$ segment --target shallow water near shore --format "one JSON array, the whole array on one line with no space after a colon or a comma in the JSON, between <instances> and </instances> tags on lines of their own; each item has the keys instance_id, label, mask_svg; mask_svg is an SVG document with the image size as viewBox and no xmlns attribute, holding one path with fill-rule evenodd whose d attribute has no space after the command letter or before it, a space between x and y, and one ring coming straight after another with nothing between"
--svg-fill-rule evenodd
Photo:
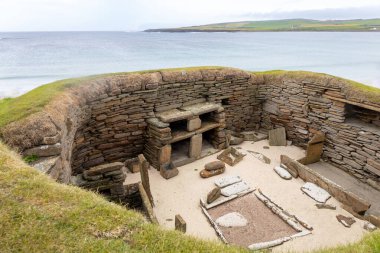
<instances>
[{"instance_id":1,"label":"shallow water near shore","mask_svg":"<svg viewBox=\"0 0 380 253\"><path fill-rule=\"evenodd\" d=\"M261 71L277 69L290 70L304 70L328 73L361 82L373 86L380 87L380 33L330 32L301 32L293 33L289 32L237 33L175 33L79 32L45 32L19 33L0 33L0 97L17 96L42 84L65 78L104 73L193 66L227 66L256 71Z\"/></svg>"}]
</instances>

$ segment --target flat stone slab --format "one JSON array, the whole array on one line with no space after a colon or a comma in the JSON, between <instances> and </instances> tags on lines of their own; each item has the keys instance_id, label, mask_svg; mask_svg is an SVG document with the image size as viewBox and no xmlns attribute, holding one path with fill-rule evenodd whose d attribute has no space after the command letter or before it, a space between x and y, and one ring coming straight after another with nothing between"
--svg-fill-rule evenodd
<instances>
[{"instance_id":1,"label":"flat stone slab","mask_svg":"<svg viewBox=\"0 0 380 253\"><path fill-rule=\"evenodd\" d=\"M180 109L191 113L196 116L211 112L216 111L222 106L212 103L205 102L207 103L202 103L186 106L185 106L181 108Z\"/></svg>"},{"instance_id":2,"label":"flat stone slab","mask_svg":"<svg viewBox=\"0 0 380 253\"><path fill-rule=\"evenodd\" d=\"M55 157L49 157L40 159L32 163L31 165L38 170L44 173L49 173L50 171L56 163L59 158L59 156Z\"/></svg>"},{"instance_id":3,"label":"flat stone slab","mask_svg":"<svg viewBox=\"0 0 380 253\"><path fill-rule=\"evenodd\" d=\"M216 223L220 226L225 227L243 227L247 225L248 223L247 219L244 216L237 212L230 212L232 213L228 213L216 219Z\"/></svg>"},{"instance_id":4,"label":"flat stone slab","mask_svg":"<svg viewBox=\"0 0 380 253\"><path fill-rule=\"evenodd\" d=\"M280 128L269 130L269 145L272 146L285 146L287 145L286 136L286 132L284 127L280 127Z\"/></svg>"},{"instance_id":5,"label":"flat stone slab","mask_svg":"<svg viewBox=\"0 0 380 253\"><path fill-rule=\"evenodd\" d=\"M149 118L148 120L147 118L147 123L152 125L158 128L165 128L171 126L167 123L161 122L159 119L155 118Z\"/></svg>"},{"instance_id":6,"label":"flat stone slab","mask_svg":"<svg viewBox=\"0 0 380 253\"><path fill-rule=\"evenodd\" d=\"M232 195L234 195L244 191L250 189L250 186L245 182L241 181L241 182L236 183L226 187L221 190L222 195L228 197Z\"/></svg>"},{"instance_id":7,"label":"flat stone slab","mask_svg":"<svg viewBox=\"0 0 380 253\"><path fill-rule=\"evenodd\" d=\"M268 135L266 134L261 133L253 131L244 131L246 132L241 132L242 138L243 136L244 141L259 141L264 140L268 138Z\"/></svg>"},{"instance_id":8,"label":"flat stone slab","mask_svg":"<svg viewBox=\"0 0 380 253\"><path fill-rule=\"evenodd\" d=\"M275 166L274 169L275 172L282 178L286 180L288 180L292 179L292 175L285 169L279 166Z\"/></svg>"},{"instance_id":9,"label":"flat stone slab","mask_svg":"<svg viewBox=\"0 0 380 253\"><path fill-rule=\"evenodd\" d=\"M312 183L308 182L301 187L301 189L302 191L312 198L318 202L323 203L325 203L331 196L328 192L316 185Z\"/></svg>"},{"instance_id":10,"label":"flat stone slab","mask_svg":"<svg viewBox=\"0 0 380 253\"><path fill-rule=\"evenodd\" d=\"M163 111L165 112L156 113L156 117L161 121L165 123L169 123L181 120L187 119L193 116L193 113L189 111L185 111L176 109L171 109L173 110Z\"/></svg>"},{"instance_id":11,"label":"flat stone slab","mask_svg":"<svg viewBox=\"0 0 380 253\"><path fill-rule=\"evenodd\" d=\"M220 178L214 181L215 185L221 188L237 183L242 181L243 180L239 177L241 176L227 176Z\"/></svg>"}]
</instances>

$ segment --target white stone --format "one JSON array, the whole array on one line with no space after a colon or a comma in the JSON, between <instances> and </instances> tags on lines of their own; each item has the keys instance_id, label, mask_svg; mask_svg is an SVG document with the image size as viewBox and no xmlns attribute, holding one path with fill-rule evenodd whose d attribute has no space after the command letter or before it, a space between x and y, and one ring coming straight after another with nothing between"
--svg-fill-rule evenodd
<instances>
[{"instance_id":1,"label":"white stone","mask_svg":"<svg viewBox=\"0 0 380 253\"><path fill-rule=\"evenodd\" d=\"M239 177L241 176L227 176L220 178L214 181L215 185L221 188L237 183L242 181L243 180Z\"/></svg>"},{"instance_id":2,"label":"white stone","mask_svg":"<svg viewBox=\"0 0 380 253\"><path fill-rule=\"evenodd\" d=\"M228 197L232 195L237 194L241 192L249 189L250 188L248 184L247 183L242 181L243 182L236 183L226 187L221 190L221 194L224 196Z\"/></svg>"},{"instance_id":3,"label":"white stone","mask_svg":"<svg viewBox=\"0 0 380 253\"><path fill-rule=\"evenodd\" d=\"M247 219L244 216L237 212L230 212L232 213L228 213L216 219L216 223L220 226L225 227L242 227L247 225L248 223Z\"/></svg>"},{"instance_id":4,"label":"white stone","mask_svg":"<svg viewBox=\"0 0 380 253\"><path fill-rule=\"evenodd\" d=\"M305 183L301 188L301 190L307 194L309 196L318 202L323 203L325 203L331 196L328 192L314 184L309 182Z\"/></svg>"},{"instance_id":5,"label":"white stone","mask_svg":"<svg viewBox=\"0 0 380 253\"><path fill-rule=\"evenodd\" d=\"M377 228L376 226L369 222L366 222L363 227L365 229L371 232L376 230Z\"/></svg>"},{"instance_id":6,"label":"white stone","mask_svg":"<svg viewBox=\"0 0 380 253\"><path fill-rule=\"evenodd\" d=\"M289 180L292 178L291 174L285 169L279 166L275 166L274 169L274 170L280 177L284 179Z\"/></svg>"}]
</instances>

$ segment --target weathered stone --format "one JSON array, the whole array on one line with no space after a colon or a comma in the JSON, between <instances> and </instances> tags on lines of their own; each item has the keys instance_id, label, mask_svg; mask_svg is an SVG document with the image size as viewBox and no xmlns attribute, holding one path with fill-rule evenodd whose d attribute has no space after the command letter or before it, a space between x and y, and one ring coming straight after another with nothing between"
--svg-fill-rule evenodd
<instances>
[{"instance_id":1,"label":"weathered stone","mask_svg":"<svg viewBox=\"0 0 380 253\"><path fill-rule=\"evenodd\" d=\"M336 217L338 221L346 227L349 227L347 228L352 227L350 226L356 222L353 218L344 216L342 215L337 215Z\"/></svg>"},{"instance_id":2,"label":"weathered stone","mask_svg":"<svg viewBox=\"0 0 380 253\"><path fill-rule=\"evenodd\" d=\"M217 156L217 160L218 159L226 163L231 166L233 166L242 160L245 155L238 151L234 148L232 147L228 147L230 148L225 149L222 153Z\"/></svg>"},{"instance_id":3,"label":"weathered stone","mask_svg":"<svg viewBox=\"0 0 380 253\"><path fill-rule=\"evenodd\" d=\"M269 130L269 145L272 146L285 146L287 145L286 140L286 135L285 128L283 127L275 129L272 130Z\"/></svg>"},{"instance_id":4,"label":"weathered stone","mask_svg":"<svg viewBox=\"0 0 380 253\"><path fill-rule=\"evenodd\" d=\"M292 179L292 175L285 169L279 166L275 166L274 169L275 172L282 178L288 180Z\"/></svg>"},{"instance_id":5,"label":"weathered stone","mask_svg":"<svg viewBox=\"0 0 380 253\"><path fill-rule=\"evenodd\" d=\"M323 203L321 204L322 203L317 203L315 206L319 209L327 209L336 210L336 206L331 205Z\"/></svg>"},{"instance_id":6,"label":"weathered stone","mask_svg":"<svg viewBox=\"0 0 380 253\"><path fill-rule=\"evenodd\" d=\"M56 164L60 158L61 157L46 157L48 158L39 159L31 164L31 166L32 166L38 170L44 173L50 173L50 172Z\"/></svg>"},{"instance_id":7,"label":"weathered stone","mask_svg":"<svg viewBox=\"0 0 380 253\"><path fill-rule=\"evenodd\" d=\"M160 168L160 174L163 178L168 179L172 178L178 175L179 173L178 169L171 163L167 164L166 164Z\"/></svg>"},{"instance_id":8,"label":"weathered stone","mask_svg":"<svg viewBox=\"0 0 380 253\"><path fill-rule=\"evenodd\" d=\"M113 163L105 164L90 168L84 172L88 175L86 176L93 176L116 170L119 170L124 166L123 163L119 162L115 162Z\"/></svg>"},{"instance_id":9,"label":"weathered stone","mask_svg":"<svg viewBox=\"0 0 380 253\"><path fill-rule=\"evenodd\" d=\"M241 182L236 183L228 186L222 189L221 190L221 194L224 196L228 197L232 195L234 195L246 190L250 189L250 186L245 182L241 181Z\"/></svg>"},{"instance_id":10,"label":"weathered stone","mask_svg":"<svg viewBox=\"0 0 380 253\"><path fill-rule=\"evenodd\" d=\"M221 169L225 168L225 166L224 162L220 161L212 161L214 162L210 162L206 164L204 168L208 171L217 170L217 169Z\"/></svg>"},{"instance_id":11,"label":"weathered stone","mask_svg":"<svg viewBox=\"0 0 380 253\"><path fill-rule=\"evenodd\" d=\"M202 148L202 134L197 134L193 136L192 136L190 140L189 153L189 157L192 158L198 158L201 156Z\"/></svg>"},{"instance_id":12,"label":"weathered stone","mask_svg":"<svg viewBox=\"0 0 380 253\"><path fill-rule=\"evenodd\" d=\"M232 145L237 145L241 144L244 140L243 138L238 137L231 135L230 141L229 144Z\"/></svg>"},{"instance_id":13,"label":"weathered stone","mask_svg":"<svg viewBox=\"0 0 380 253\"><path fill-rule=\"evenodd\" d=\"M186 233L186 223L182 217L182 216L179 215L179 214L175 216L175 230L180 231L184 233Z\"/></svg>"},{"instance_id":14,"label":"weathered stone","mask_svg":"<svg viewBox=\"0 0 380 253\"><path fill-rule=\"evenodd\" d=\"M319 161L323 152L325 137L324 133L320 132L316 134L315 134L312 139L308 142L306 153L306 157L303 158L299 160L301 163L305 165L317 162Z\"/></svg>"},{"instance_id":15,"label":"weathered stone","mask_svg":"<svg viewBox=\"0 0 380 253\"><path fill-rule=\"evenodd\" d=\"M221 188L237 183L242 181L242 179L238 176L227 176L220 178L214 181L215 185Z\"/></svg>"},{"instance_id":16,"label":"weathered stone","mask_svg":"<svg viewBox=\"0 0 380 253\"><path fill-rule=\"evenodd\" d=\"M221 196L221 191L219 187L215 187L213 190L208 193L207 198L207 203L209 204L213 202Z\"/></svg>"},{"instance_id":17,"label":"weathered stone","mask_svg":"<svg viewBox=\"0 0 380 253\"><path fill-rule=\"evenodd\" d=\"M201 126L201 121L199 117L195 117L197 118L189 119L187 122L187 131L193 131L200 128Z\"/></svg>"},{"instance_id":18,"label":"weathered stone","mask_svg":"<svg viewBox=\"0 0 380 253\"><path fill-rule=\"evenodd\" d=\"M325 203L331 196L328 192L314 184L309 182L306 183L306 184L301 187L301 190L318 202L323 203Z\"/></svg>"},{"instance_id":19,"label":"weathered stone","mask_svg":"<svg viewBox=\"0 0 380 253\"><path fill-rule=\"evenodd\" d=\"M172 148L171 145L165 145L167 146L163 146L159 151L159 158L158 160L160 164L162 164L169 163L171 158L171 152Z\"/></svg>"},{"instance_id":20,"label":"weathered stone","mask_svg":"<svg viewBox=\"0 0 380 253\"><path fill-rule=\"evenodd\" d=\"M62 148L60 143L58 143L54 145L45 145L25 150L24 153L25 156L29 156L34 155L38 157L44 157L60 155Z\"/></svg>"}]
</instances>

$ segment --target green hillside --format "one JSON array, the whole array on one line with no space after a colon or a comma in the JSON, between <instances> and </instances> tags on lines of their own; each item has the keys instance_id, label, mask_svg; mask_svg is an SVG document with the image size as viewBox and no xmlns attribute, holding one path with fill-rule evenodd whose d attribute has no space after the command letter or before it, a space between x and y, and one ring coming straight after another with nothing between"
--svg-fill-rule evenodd
<instances>
[{"instance_id":1,"label":"green hillside","mask_svg":"<svg viewBox=\"0 0 380 253\"><path fill-rule=\"evenodd\" d=\"M288 19L284 20L253 21L222 23L196 26L162 29L150 29L145 31L150 32L192 32L196 31L201 32L227 32L242 31L249 32L272 31L380 31L380 19L368 19L346 20L328 20L324 21L305 19Z\"/></svg>"}]
</instances>

